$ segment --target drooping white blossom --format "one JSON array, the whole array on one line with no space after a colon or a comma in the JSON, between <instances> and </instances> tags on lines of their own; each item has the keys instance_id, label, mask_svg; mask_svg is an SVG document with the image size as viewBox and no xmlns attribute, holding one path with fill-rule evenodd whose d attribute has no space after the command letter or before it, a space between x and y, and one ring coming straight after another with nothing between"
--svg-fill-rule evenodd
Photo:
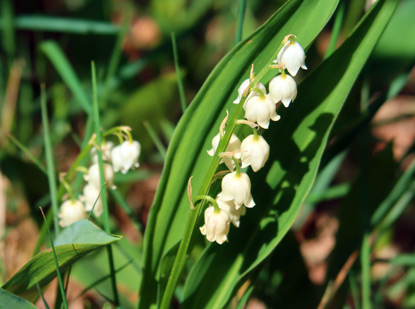
<instances>
[{"instance_id":1,"label":"drooping white blossom","mask_svg":"<svg viewBox=\"0 0 415 309\"><path fill-rule=\"evenodd\" d=\"M103 210L103 206L102 199L101 194L100 196L101 191L100 189L91 184L86 184L83 190L83 195L79 198L84 202L85 206L85 210L90 212L93 208L94 209L93 211L96 216L100 216L102 214Z\"/></svg>"},{"instance_id":2,"label":"drooping white blossom","mask_svg":"<svg viewBox=\"0 0 415 309\"><path fill-rule=\"evenodd\" d=\"M241 146L242 164L242 168L246 167L250 165L255 173L264 166L269 156L270 147L263 137L259 135L255 138L255 135L248 135L242 142Z\"/></svg>"},{"instance_id":3,"label":"drooping white blossom","mask_svg":"<svg viewBox=\"0 0 415 309\"><path fill-rule=\"evenodd\" d=\"M234 202L232 201L223 201L221 198L221 193L219 193L216 199L216 201L220 209L227 212L229 216L231 221L235 227L239 227L240 223L240 217L246 214L246 207L242 206L237 209Z\"/></svg>"},{"instance_id":4,"label":"drooping white blossom","mask_svg":"<svg viewBox=\"0 0 415 309\"><path fill-rule=\"evenodd\" d=\"M289 39L286 43L282 48L278 54L277 59L273 61L280 64L284 64L284 68L286 68L291 75L294 76L298 73L300 67L305 70L307 70L305 63L305 53L303 49L297 41Z\"/></svg>"},{"instance_id":5,"label":"drooping white blossom","mask_svg":"<svg viewBox=\"0 0 415 309\"><path fill-rule=\"evenodd\" d=\"M87 214L85 210L84 205L78 200L67 200L60 206L60 211L58 215L59 221L59 225L63 227L66 227L79 220L87 218Z\"/></svg>"},{"instance_id":6,"label":"drooping white blossom","mask_svg":"<svg viewBox=\"0 0 415 309\"><path fill-rule=\"evenodd\" d=\"M111 141L107 141L102 143L100 148L101 148L102 157L103 161L111 162L111 150L113 149L114 145ZM93 164L94 163L98 163L98 159L97 150L94 146L91 150L91 155Z\"/></svg>"},{"instance_id":7,"label":"drooping white blossom","mask_svg":"<svg viewBox=\"0 0 415 309\"><path fill-rule=\"evenodd\" d=\"M255 207L255 203L253 200L251 192L251 183L249 178L247 174L241 172L239 175L235 172L231 172L226 175L222 180L222 188L221 199L224 201L234 201L237 210L244 205L249 208Z\"/></svg>"},{"instance_id":8,"label":"drooping white blossom","mask_svg":"<svg viewBox=\"0 0 415 309\"><path fill-rule=\"evenodd\" d=\"M269 86L269 92L271 96L275 103L281 101L285 107L288 107L292 100L293 102L297 95L297 88L295 80L291 76L287 74L280 74L275 77L270 81Z\"/></svg>"},{"instance_id":9,"label":"drooping white blossom","mask_svg":"<svg viewBox=\"0 0 415 309\"><path fill-rule=\"evenodd\" d=\"M233 133L231 137L225 152L234 152L233 158L234 157L239 160L241 157L240 150L241 142L238 137L234 134ZM208 150L207 153L212 157L215 153L220 141L220 134L218 133L212 140L212 149ZM221 163L225 163L228 168L229 169L233 171L235 167L235 164L231 157L224 157L221 161Z\"/></svg>"},{"instance_id":10,"label":"drooping white blossom","mask_svg":"<svg viewBox=\"0 0 415 309\"><path fill-rule=\"evenodd\" d=\"M88 174L84 176L85 180L95 187L100 190L101 186L100 180L99 165L97 164L92 164L88 170ZM104 172L104 178L106 185L107 188L111 188L114 187L113 184L114 172L112 166L109 164L105 163L103 164Z\"/></svg>"},{"instance_id":11,"label":"drooping white blossom","mask_svg":"<svg viewBox=\"0 0 415 309\"><path fill-rule=\"evenodd\" d=\"M276 112L275 104L273 100L269 94L261 96L253 96L247 99L245 107L245 117L248 121L257 122L259 126L263 128L268 129L270 120L277 121L281 118Z\"/></svg>"},{"instance_id":12,"label":"drooping white blossom","mask_svg":"<svg viewBox=\"0 0 415 309\"><path fill-rule=\"evenodd\" d=\"M131 169L139 167L138 159L141 151L141 146L139 142L135 141L129 142L131 141L126 141L119 145L113 148L111 152L111 156L113 167L115 172L121 171L124 175L129 169Z\"/></svg>"},{"instance_id":13,"label":"drooping white blossom","mask_svg":"<svg viewBox=\"0 0 415 309\"><path fill-rule=\"evenodd\" d=\"M228 240L227 237L230 227L230 219L229 214L225 211L220 209L217 213L212 205L205 210L204 215L205 224L200 228L202 235L206 235L207 240L211 242L215 241L219 244L221 244Z\"/></svg>"}]
</instances>

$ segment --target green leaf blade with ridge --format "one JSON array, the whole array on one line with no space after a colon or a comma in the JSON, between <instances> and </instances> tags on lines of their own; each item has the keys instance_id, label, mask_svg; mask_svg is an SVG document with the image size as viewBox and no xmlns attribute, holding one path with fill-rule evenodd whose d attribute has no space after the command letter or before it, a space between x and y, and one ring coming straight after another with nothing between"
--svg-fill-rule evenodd
<instances>
[{"instance_id":1,"label":"green leaf blade with ridge","mask_svg":"<svg viewBox=\"0 0 415 309\"><path fill-rule=\"evenodd\" d=\"M80 220L63 230L61 234L57 237L55 248L59 264L60 271L63 272L85 255L106 245L114 242L120 239L120 236L112 235L106 233L87 220ZM56 276L56 269L52 249L48 249L36 255L30 260L10 279L1 287L11 293L13 293L30 301L34 301L39 297L36 286L37 282L41 289L51 282Z\"/></svg>"}]
</instances>

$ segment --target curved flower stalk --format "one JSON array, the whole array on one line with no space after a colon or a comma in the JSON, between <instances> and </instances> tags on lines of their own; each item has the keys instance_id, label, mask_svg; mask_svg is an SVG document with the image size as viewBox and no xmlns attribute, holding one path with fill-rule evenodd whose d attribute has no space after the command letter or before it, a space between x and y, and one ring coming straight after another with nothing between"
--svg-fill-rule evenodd
<instances>
[{"instance_id":1,"label":"curved flower stalk","mask_svg":"<svg viewBox=\"0 0 415 309\"><path fill-rule=\"evenodd\" d=\"M268 127L270 120L279 120L275 110L277 104L281 102L287 107L296 97L296 85L285 83L291 87L287 90L279 88L276 94L274 90L269 89L270 96L273 101L273 106L269 103L263 104L268 108L263 108L259 115L253 112L252 103L248 105L247 100L257 96L266 95L266 87L262 88L261 80L271 69L279 69L281 76L285 74L286 64L278 61L274 62L283 46L290 40L294 40L295 35L287 35L280 47L266 65L255 76L253 64L249 78L244 80L237 90L238 94L233 103L238 104L233 115L228 119L228 114L222 123L219 131L221 136L216 149L208 152L213 156L207 172L201 184L199 194L214 199L208 195L211 187L212 180L216 174L216 170L223 158L232 157L236 170L226 174L222 182L222 192L218 194L216 204L229 203L227 207L222 207L221 211L227 211L230 219L234 210L246 211L244 207L251 207L255 205L250 189L250 181L248 175L240 172L239 161L235 152L226 152L229 143L235 128L242 116L244 108L249 118L247 122L256 122L264 129ZM205 204L204 202L197 203L190 197L192 210L189 215L180 244L165 291L160 304L160 308L168 308L180 275L184 265L193 232L199 215ZM259 148L255 150L244 148L246 152L244 166L252 165L257 170L265 164L268 152L262 142ZM205 218L205 223L202 227L201 232L206 235L208 240L212 242L213 236L208 231L207 227L210 223L213 210L209 210ZM236 216L231 220L234 225L238 227L241 220ZM216 242L222 245L225 241L221 233L218 242L215 236ZM248 146L255 147L253 143L246 142ZM244 156L240 150L240 157ZM233 203L234 209L229 207ZM222 229L227 234L228 230ZM189 194L193 191L188 189Z\"/></svg>"},{"instance_id":2,"label":"curved flower stalk","mask_svg":"<svg viewBox=\"0 0 415 309\"><path fill-rule=\"evenodd\" d=\"M271 120L277 122L280 118L276 111L276 104L282 103L287 109L297 95L297 88L296 83L292 76L296 75L300 68L307 69L305 62L305 54L295 35L290 34L285 37L280 48L276 53L277 60L271 60L268 65L261 70L256 77L252 67L250 77L244 80L237 90L239 96L232 102L239 105L236 113L225 130L229 115L227 115L221 125L220 132L212 139L212 149L208 150L208 154L214 158L216 154L221 158L220 163L224 162L231 171L223 177L221 186L222 190L217 196L216 201L220 209L228 213L229 219L238 228L240 224L240 217L245 213L246 209L254 207L255 203L251 193L251 183L248 175L240 171L240 162L243 168L250 166L255 173L264 166L269 156L270 147L264 138L258 134L255 126L268 129ZM210 242L214 238L208 231L208 226L213 226L215 215L212 206L205 211L205 225L200 229ZM232 132L237 124L248 124L253 130L253 134L245 137L241 143L239 138ZM261 82L262 77L271 69L278 69L280 73L271 80L268 87L269 93L266 88ZM241 105L245 112L244 116L247 120L237 120ZM225 242L222 234L219 242L219 245ZM218 152L218 149L226 149L225 152ZM229 132L227 138L225 132Z\"/></svg>"}]
</instances>

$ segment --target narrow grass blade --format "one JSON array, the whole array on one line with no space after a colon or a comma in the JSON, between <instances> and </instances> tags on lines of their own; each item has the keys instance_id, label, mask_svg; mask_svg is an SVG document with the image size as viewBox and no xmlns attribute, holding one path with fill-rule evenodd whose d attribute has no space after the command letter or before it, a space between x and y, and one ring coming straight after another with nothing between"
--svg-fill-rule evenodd
<instances>
[{"instance_id":1,"label":"narrow grass blade","mask_svg":"<svg viewBox=\"0 0 415 309\"><path fill-rule=\"evenodd\" d=\"M53 217L54 227L55 233L59 233L60 229L58 222L58 214L59 210L57 196L57 183L56 174L53 155L53 150L50 135L49 123L47 111L46 100L45 88L44 83L41 87L41 101L42 119L44 138L44 143L47 165L47 170L51 200L52 207L53 213ZM45 219L45 223L48 228L48 222Z\"/></svg>"},{"instance_id":2,"label":"narrow grass blade","mask_svg":"<svg viewBox=\"0 0 415 309\"><path fill-rule=\"evenodd\" d=\"M48 234L49 236L52 249L53 256L56 269L56 272L58 280L58 284L61 295L61 300L62 298L64 308L67 309L68 307L65 290L62 278L58 260L56 252L54 243L50 232L49 227L48 228ZM44 214L42 208L40 208L44 220L44 224L47 224L45 215Z\"/></svg>"},{"instance_id":3,"label":"narrow grass blade","mask_svg":"<svg viewBox=\"0 0 415 309\"><path fill-rule=\"evenodd\" d=\"M143 124L147 131L157 148L159 152L159 153L163 159L164 160L166 156L166 152L167 152L166 148L151 125L148 121L145 121Z\"/></svg>"},{"instance_id":4,"label":"narrow grass blade","mask_svg":"<svg viewBox=\"0 0 415 309\"><path fill-rule=\"evenodd\" d=\"M187 107L183 83L181 73L178 57L178 53L177 49L176 38L174 32L171 32L171 37L173 53L175 68L177 77L177 81L179 92L180 99L182 110L183 114L184 113Z\"/></svg>"},{"instance_id":5,"label":"narrow grass blade","mask_svg":"<svg viewBox=\"0 0 415 309\"><path fill-rule=\"evenodd\" d=\"M54 32L71 33L87 35L95 34L102 35L115 35L120 32L120 28L117 26L109 22L96 21L92 20L48 16L36 15L23 15L15 17L14 26L20 30Z\"/></svg>"},{"instance_id":6,"label":"narrow grass blade","mask_svg":"<svg viewBox=\"0 0 415 309\"><path fill-rule=\"evenodd\" d=\"M47 170L43 165L27 148L15 138L12 134L8 134L9 139L28 157L40 170L46 174L47 174Z\"/></svg>"},{"instance_id":7,"label":"narrow grass blade","mask_svg":"<svg viewBox=\"0 0 415 309\"><path fill-rule=\"evenodd\" d=\"M75 72L62 50L56 42L52 41L47 41L40 44L40 49L42 50L52 63L57 71L70 89L76 98L78 102L85 111L88 114L92 112L90 101L85 93L81 84Z\"/></svg>"}]
</instances>

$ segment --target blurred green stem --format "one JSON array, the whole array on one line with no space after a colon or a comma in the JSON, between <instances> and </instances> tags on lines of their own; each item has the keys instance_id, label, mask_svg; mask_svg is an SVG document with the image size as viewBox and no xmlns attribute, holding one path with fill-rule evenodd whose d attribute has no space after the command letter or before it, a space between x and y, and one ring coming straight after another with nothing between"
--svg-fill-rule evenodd
<instances>
[{"instance_id":1,"label":"blurred green stem","mask_svg":"<svg viewBox=\"0 0 415 309\"><path fill-rule=\"evenodd\" d=\"M59 208L58 210L57 191L57 185L56 180L55 167L54 163L53 156L52 142L51 142L47 111L46 100L45 86L43 83L41 86L41 108L42 120L44 135L44 140L45 152L47 164L47 169L49 186L50 190L51 200L53 215L54 229L56 234L58 234L60 230L58 220L58 216Z\"/></svg>"},{"instance_id":2,"label":"blurred green stem","mask_svg":"<svg viewBox=\"0 0 415 309\"><path fill-rule=\"evenodd\" d=\"M179 64L177 47L175 34L172 31L171 36L171 37L173 53L175 68L177 79L179 93L181 105L183 113L184 113L187 107L183 83L181 76L180 66Z\"/></svg>"},{"instance_id":3,"label":"blurred green stem","mask_svg":"<svg viewBox=\"0 0 415 309\"><path fill-rule=\"evenodd\" d=\"M336 47L336 44L338 40L340 33L341 27L343 22L345 10L345 1L340 1L335 18L333 26L329 44L328 48L324 57L324 59L327 59L334 51Z\"/></svg>"},{"instance_id":4,"label":"blurred green stem","mask_svg":"<svg viewBox=\"0 0 415 309\"><path fill-rule=\"evenodd\" d=\"M95 128L96 140L97 144L101 146L101 135L100 120L98 100L97 85L96 77L95 66L94 62L91 63L92 79L93 101L93 111ZM111 278L111 283L113 294L115 307L118 308L119 306L119 299L116 284L115 270L112 251L111 245L107 245L109 263ZM101 194L103 209L104 228L107 233L110 233L109 215L107 195L107 191L104 189ZM102 155L101 151L97 151L101 187L105 187L105 178Z\"/></svg>"}]
</instances>

